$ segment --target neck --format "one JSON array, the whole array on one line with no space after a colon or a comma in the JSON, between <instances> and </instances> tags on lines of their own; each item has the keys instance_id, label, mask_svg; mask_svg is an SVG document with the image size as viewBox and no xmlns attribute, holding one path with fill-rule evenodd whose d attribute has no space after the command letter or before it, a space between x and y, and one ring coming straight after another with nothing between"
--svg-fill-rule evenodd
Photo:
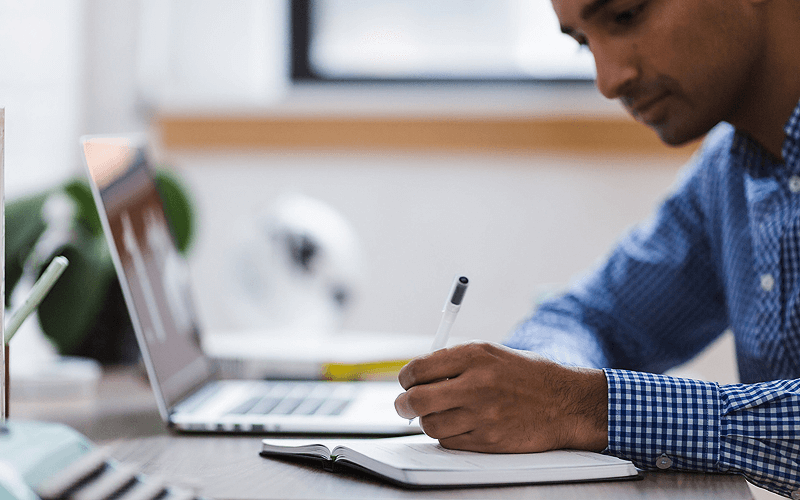
<instances>
[{"instance_id":1,"label":"neck","mask_svg":"<svg viewBox=\"0 0 800 500\"><path fill-rule=\"evenodd\" d=\"M796 2L774 0L762 3L765 10L765 31L767 35L763 56L752 72L751 84L740 101L740 106L733 113L728 121L737 128L748 133L772 154L777 158L781 158L781 150L785 137L784 126L800 100L800 38L796 37L800 30L800 15Z\"/></svg>"}]
</instances>

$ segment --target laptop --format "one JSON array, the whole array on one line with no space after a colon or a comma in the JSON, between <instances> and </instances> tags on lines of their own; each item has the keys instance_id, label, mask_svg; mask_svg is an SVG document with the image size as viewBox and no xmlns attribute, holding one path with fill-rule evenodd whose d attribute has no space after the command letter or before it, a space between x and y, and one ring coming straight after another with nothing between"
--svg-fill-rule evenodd
<instances>
[{"instance_id":1,"label":"laptop","mask_svg":"<svg viewBox=\"0 0 800 500\"><path fill-rule=\"evenodd\" d=\"M378 381L348 382L280 380L221 380L215 362L203 353L200 342L201 333L191 298L187 263L177 250L166 217L153 172L147 160L147 142L144 136L86 136L81 139L89 180L119 280L161 416L170 428L186 432L295 433L373 435L402 435L422 432L418 425L398 416L394 409L394 399L402 390L399 383Z\"/></svg>"}]
</instances>

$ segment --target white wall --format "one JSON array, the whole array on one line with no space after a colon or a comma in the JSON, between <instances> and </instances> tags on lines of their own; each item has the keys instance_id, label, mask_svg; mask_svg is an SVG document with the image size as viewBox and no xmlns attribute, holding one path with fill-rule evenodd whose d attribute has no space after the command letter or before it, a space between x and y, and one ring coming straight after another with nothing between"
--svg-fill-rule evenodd
<instances>
[{"instance_id":1,"label":"white wall","mask_svg":"<svg viewBox=\"0 0 800 500\"><path fill-rule=\"evenodd\" d=\"M597 158L501 154L322 153L220 154L167 153L164 159L179 168L193 189L201 221L198 244L193 251L194 277L204 320L211 329L226 329L234 324L216 290L224 290L228 257L240 242L237 220L251 218L283 193L298 192L327 202L353 224L363 246L366 281L347 328L400 333L429 333L436 327L446 291L455 273L467 274L471 280L469 295L456 325L458 335L499 341L529 311L542 287L562 286L604 254L621 232L646 216L670 186L681 162L654 158Z\"/></svg>"},{"instance_id":2,"label":"white wall","mask_svg":"<svg viewBox=\"0 0 800 500\"><path fill-rule=\"evenodd\" d=\"M86 111L86 117L81 132L87 134L125 132L144 130L149 124L149 110L143 106L137 81L137 42L139 35L141 6L139 0L83 0L87 3L83 13L85 21L86 78L83 95Z\"/></svg>"},{"instance_id":3,"label":"white wall","mask_svg":"<svg viewBox=\"0 0 800 500\"><path fill-rule=\"evenodd\" d=\"M466 274L471 280L470 291L454 328L453 336L500 341L528 314L541 293L564 286L601 259L623 232L650 215L654 207L668 192L683 162L675 157L605 157L497 154L422 154L377 152L217 153L166 152L161 157L178 169L191 187L201 223L191 258L192 276L201 317L208 330L227 330L238 326L229 302L227 281L236 278L228 262L241 244L240 226L285 193L301 193L328 203L351 222L361 241L366 279L344 328L395 334L432 334L438 324L444 295L455 273ZM724 335L699 358L671 373L727 383L738 382L731 334Z\"/></svg>"},{"instance_id":4,"label":"white wall","mask_svg":"<svg viewBox=\"0 0 800 500\"><path fill-rule=\"evenodd\" d=\"M83 87L84 69L82 0L32 0L20 1L0 0L0 106L6 107L5 188L11 198L52 186L72 174L79 163L77 139L84 117L81 97Z\"/></svg>"}]
</instances>

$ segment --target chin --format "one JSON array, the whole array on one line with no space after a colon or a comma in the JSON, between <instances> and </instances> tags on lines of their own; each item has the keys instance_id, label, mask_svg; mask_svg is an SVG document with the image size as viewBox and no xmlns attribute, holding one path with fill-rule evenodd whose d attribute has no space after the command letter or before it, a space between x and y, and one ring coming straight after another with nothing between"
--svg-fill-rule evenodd
<instances>
[{"instance_id":1,"label":"chin","mask_svg":"<svg viewBox=\"0 0 800 500\"><path fill-rule=\"evenodd\" d=\"M696 140L704 136L713 126L705 127L671 127L666 124L648 124L649 127L656 132L662 142L673 147L681 146Z\"/></svg>"}]
</instances>

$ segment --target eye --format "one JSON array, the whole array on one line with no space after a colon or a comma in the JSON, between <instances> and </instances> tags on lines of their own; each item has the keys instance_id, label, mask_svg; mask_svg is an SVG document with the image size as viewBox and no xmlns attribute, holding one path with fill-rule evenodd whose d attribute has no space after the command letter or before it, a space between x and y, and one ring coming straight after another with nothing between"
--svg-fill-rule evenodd
<instances>
[{"instance_id":1,"label":"eye","mask_svg":"<svg viewBox=\"0 0 800 500\"><path fill-rule=\"evenodd\" d=\"M614 22L619 25L624 25L622 26L633 24L644 9L645 5L646 4L642 3L632 8L624 10L618 13L614 17Z\"/></svg>"},{"instance_id":2,"label":"eye","mask_svg":"<svg viewBox=\"0 0 800 500\"><path fill-rule=\"evenodd\" d=\"M587 49L589 45L588 39L581 33L573 29L566 27L562 27L562 33L572 38L579 45L579 49Z\"/></svg>"}]
</instances>

